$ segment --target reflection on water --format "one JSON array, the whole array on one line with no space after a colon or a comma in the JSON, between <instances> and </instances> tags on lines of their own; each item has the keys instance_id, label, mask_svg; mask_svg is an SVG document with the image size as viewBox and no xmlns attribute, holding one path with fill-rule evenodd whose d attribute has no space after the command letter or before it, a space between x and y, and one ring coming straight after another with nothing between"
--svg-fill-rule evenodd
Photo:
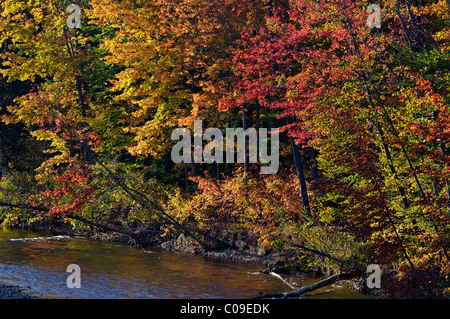
<instances>
[{"instance_id":1,"label":"reflection on water","mask_svg":"<svg viewBox=\"0 0 450 319\"><path fill-rule=\"evenodd\" d=\"M261 265L231 262L218 262L205 259L201 256L156 250L147 250L135 248L120 244L103 242L79 237L57 236L48 233L0 228L0 283L17 285L23 288L25 293L36 294L44 298L250 298L260 292L271 293L291 290L286 284L273 276L265 274L250 274L261 269ZM311 298L362 298L363 296L342 286L337 285L324 288L304 297ZM68 264L78 264L81 269L81 289L67 289L66 280L70 273L66 273ZM318 280L307 275L302 274L286 278L291 282L295 282L300 286L308 285Z\"/></svg>"}]
</instances>

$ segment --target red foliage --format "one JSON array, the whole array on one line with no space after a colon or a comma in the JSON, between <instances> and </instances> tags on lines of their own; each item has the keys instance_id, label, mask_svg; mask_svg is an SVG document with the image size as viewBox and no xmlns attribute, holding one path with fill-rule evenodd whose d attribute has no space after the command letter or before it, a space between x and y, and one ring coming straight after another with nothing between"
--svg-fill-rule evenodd
<instances>
[{"instance_id":1,"label":"red foliage","mask_svg":"<svg viewBox=\"0 0 450 319\"><path fill-rule=\"evenodd\" d=\"M103 192L98 187L96 183L91 183L92 177L92 170L89 168L81 166L61 170L63 174L55 178L56 185L52 189L48 189L41 194L33 197L33 202L46 205L52 204L49 212L41 216L60 216L65 217L70 214L79 211L82 206L88 202L92 196L101 194Z\"/></svg>"}]
</instances>

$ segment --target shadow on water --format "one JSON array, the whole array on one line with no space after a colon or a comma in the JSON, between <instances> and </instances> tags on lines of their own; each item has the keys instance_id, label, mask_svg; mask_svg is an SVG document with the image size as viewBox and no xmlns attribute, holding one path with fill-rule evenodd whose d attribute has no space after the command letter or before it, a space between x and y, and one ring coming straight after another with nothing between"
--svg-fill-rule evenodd
<instances>
[{"instance_id":1,"label":"shadow on water","mask_svg":"<svg viewBox=\"0 0 450 319\"><path fill-rule=\"evenodd\" d=\"M24 230L0 228L0 283L20 286L26 293L39 295L44 298L178 298L251 298L260 292L273 293L290 290L288 286L280 280L268 274L251 274L261 269L261 265L245 263L210 261L201 256L158 250L147 250L131 247L123 244L104 242L80 237L56 236L46 232L33 232ZM366 297L341 285L333 285L304 296L308 298L364 298ZM71 274L66 271L68 264L78 264L81 270L81 289L69 289L66 283L67 277ZM293 276L288 276L287 280L301 286L312 284L318 280L306 274L300 274Z\"/></svg>"}]
</instances>

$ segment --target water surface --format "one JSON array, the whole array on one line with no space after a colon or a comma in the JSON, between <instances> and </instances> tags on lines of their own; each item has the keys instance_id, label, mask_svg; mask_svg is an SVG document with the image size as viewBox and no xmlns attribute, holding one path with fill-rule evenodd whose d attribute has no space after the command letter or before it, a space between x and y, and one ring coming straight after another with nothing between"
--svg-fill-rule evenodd
<instances>
[{"instance_id":1,"label":"water surface","mask_svg":"<svg viewBox=\"0 0 450 319\"><path fill-rule=\"evenodd\" d=\"M134 248L124 244L104 242L82 237L60 236L45 232L35 232L24 230L0 228L0 283L20 286L28 294L37 295L43 298L160 298L168 299L183 298L251 298L260 292L273 293L291 290L286 284L276 277L266 274L252 274L264 267L256 264L237 262L220 262L209 260L201 256L151 249ZM305 298L363 298L365 297L341 285L333 285L305 295ZM69 264L78 264L81 270L81 288L68 288L66 282L69 275L66 271ZM308 285L320 280L305 273L291 276L282 276L290 282L301 286Z\"/></svg>"}]
</instances>

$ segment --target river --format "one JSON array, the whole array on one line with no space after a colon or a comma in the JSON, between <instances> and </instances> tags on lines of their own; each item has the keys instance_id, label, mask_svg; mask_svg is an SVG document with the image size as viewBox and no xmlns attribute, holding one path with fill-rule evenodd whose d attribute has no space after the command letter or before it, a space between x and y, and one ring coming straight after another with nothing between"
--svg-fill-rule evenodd
<instances>
[{"instance_id":1,"label":"river","mask_svg":"<svg viewBox=\"0 0 450 319\"><path fill-rule=\"evenodd\" d=\"M253 274L264 266L249 263L237 262L220 262L209 260L199 255L193 255L153 249L134 248L124 244L105 242L87 238L55 235L47 232L35 232L16 229L0 228L0 284L20 286L24 293L51 299L72 298L81 299L118 299L131 298L135 299L152 298L166 299L185 298L191 299L214 298L250 298L260 292L273 293L291 290L288 286L276 277L266 274ZM364 298L364 296L341 285L333 285L305 295L305 298ZM66 281L71 274L66 272L68 264L77 264L81 271L81 288L68 288ZM309 285L319 280L307 274L282 276L290 282L295 282L297 286Z\"/></svg>"}]
</instances>

